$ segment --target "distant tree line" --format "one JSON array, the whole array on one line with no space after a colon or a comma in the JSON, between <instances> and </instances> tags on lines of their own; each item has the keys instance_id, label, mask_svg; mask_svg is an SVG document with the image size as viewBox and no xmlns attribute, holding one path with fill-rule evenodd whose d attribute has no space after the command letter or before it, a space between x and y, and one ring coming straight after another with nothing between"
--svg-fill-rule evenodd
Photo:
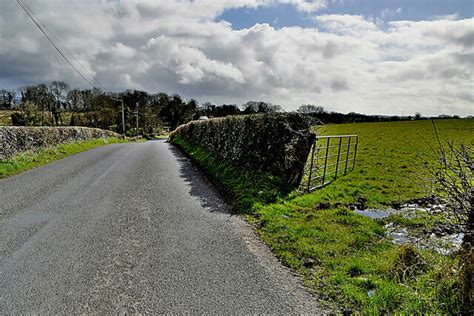
<instances>
[{"instance_id":1,"label":"distant tree line","mask_svg":"<svg viewBox=\"0 0 474 316\"><path fill-rule=\"evenodd\" d=\"M178 126L194 119L204 118L219 117L230 115L278 112L282 110L281 106L265 102L249 101L241 107L233 104L214 105L208 102L201 105L195 100L184 101L182 97L177 94L169 95L165 93L159 93L155 94L137 90L128 90L118 93L104 92L98 89L72 89L63 81L54 81L48 84L40 84L23 87L17 92L13 90L0 89L0 108L15 110L11 117L13 125L26 126L80 126L93 127L112 130L120 133L125 130L129 135L148 134L160 133L166 130L173 130Z\"/></svg>"},{"instance_id":2,"label":"distant tree line","mask_svg":"<svg viewBox=\"0 0 474 316\"><path fill-rule=\"evenodd\" d=\"M421 113L417 112L412 116L400 116L392 115L394 116L380 115L368 115L354 112L350 112L346 114L331 111L331 112L326 111L322 106L317 106L309 104L305 105L301 105L298 109L297 112L317 118L324 124L333 123L337 124L346 123L373 122L405 121L414 120L425 120L434 118L439 119L457 119L461 118L457 115L452 116L443 114L436 117L423 117Z\"/></svg>"},{"instance_id":3,"label":"distant tree line","mask_svg":"<svg viewBox=\"0 0 474 316\"><path fill-rule=\"evenodd\" d=\"M125 130L129 135L148 134L153 134L168 130L173 130L178 126L194 119L263 113L282 112L282 106L262 101L250 101L240 106L233 104L214 105L208 102L199 105L197 101L193 99L186 101L177 94L169 95L165 93L152 93L136 90L128 90L118 93L105 92L98 89L72 89L63 81L54 81L47 84L40 84L23 87L17 92L13 90L0 89L0 108L16 110L11 117L13 125L30 126L79 126L94 127L116 131L120 133ZM425 119L419 112L412 116L394 116L368 115L352 112L347 114L326 111L323 107L309 104L299 106L297 112L317 118L323 123L381 122L388 121L415 120ZM442 115L437 118L460 118L456 116Z\"/></svg>"}]
</instances>

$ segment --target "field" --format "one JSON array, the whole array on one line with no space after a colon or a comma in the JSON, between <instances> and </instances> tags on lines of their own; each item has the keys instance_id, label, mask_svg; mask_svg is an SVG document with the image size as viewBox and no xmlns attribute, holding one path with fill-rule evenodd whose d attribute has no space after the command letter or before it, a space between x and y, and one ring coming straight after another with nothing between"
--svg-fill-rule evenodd
<instances>
[{"instance_id":1,"label":"field","mask_svg":"<svg viewBox=\"0 0 474 316\"><path fill-rule=\"evenodd\" d=\"M359 135L360 140L355 170L332 185L313 194L305 196L298 201L303 206L317 202L337 202L354 203L361 197L367 200L367 206L372 207L386 206L396 202L403 202L425 196L427 187L429 187L428 168L433 165L433 159L438 148L438 141L431 121L424 121L395 122L385 123L364 123L329 125L315 129L319 135L337 135L354 134ZM435 121L441 143L445 145L449 142L474 144L474 119L467 119L463 120L439 120Z\"/></svg>"},{"instance_id":2,"label":"field","mask_svg":"<svg viewBox=\"0 0 474 316\"><path fill-rule=\"evenodd\" d=\"M427 168L434 165L433 157L438 144L431 121L411 121L406 122L329 125L317 129L319 135L350 134L359 134L360 140L357 163L353 172L324 188L309 194L294 192L286 196L277 195L281 185L273 178L267 175L250 174L224 163L211 153L178 138L177 142L208 174L213 181L220 184L249 222L254 224L261 237L272 249L277 257L286 265L302 275L306 285L337 312L361 312L365 314L397 313L412 314L459 314L459 258L457 254L443 255L431 250L421 250L414 246L394 244L385 227L387 219L379 221L357 214L350 209L350 205L362 200L367 207L383 209L399 203L426 196L429 183ZM435 122L442 142L453 141L474 145L474 120L440 120ZM439 218L421 216L409 219L399 218L392 220L428 232Z\"/></svg>"}]
</instances>

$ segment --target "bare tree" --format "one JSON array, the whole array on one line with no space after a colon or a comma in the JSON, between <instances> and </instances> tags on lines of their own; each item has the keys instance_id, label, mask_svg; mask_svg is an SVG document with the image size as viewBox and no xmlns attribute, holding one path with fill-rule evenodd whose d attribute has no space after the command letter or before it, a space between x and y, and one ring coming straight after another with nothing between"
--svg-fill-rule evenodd
<instances>
[{"instance_id":1,"label":"bare tree","mask_svg":"<svg viewBox=\"0 0 474 316\"><path fill-rule=\"evenodd\" d=\"M67 98L67 103L66 103L69 109L72 113L71 117L70 122L69 124L74 126L78 124L78 120L77 113L84 109L84 102L83 95L80 90L76 89L75 89L68 91Z\"/></svg>"},{"instance_id":2,"label":"bare tree","mask_svg":"<svg viewBox=\"0 0 474 316\"><path fill-rule=\"evenodd\" d=\"M243 113L245 114L266 113L273 113L280 112L282 111L282 107L280 105L276 105L268 102L258 101L249 101L243 105Z\"/></svg>"},{"instance_id":3,"label":"bare tree","mask_svg":"<svg viewBox=\"0 0 474 316\"><path fill-rule=\"evenodd\" d=\"M66 102L67 94L68 89L69 91L69 86L65 82L59 81L54 81L49 85L49 89L50 93L54 99L54 104L52 108L52 112L55 122L56 125L62 124L61 109L65 103Z\"/></svg>"},{"instance_id":4,"label":"bare tree","mask_svg":"<svg viewBox=\"0 0 474 316\"><path fill-rule=\"evenodd\" d=\"M461 254L463 265L461 270L462 286L462 310L463 314L470 315L474 315L473 303L474 287L473 289L474 277L474 166L474 145L469 145L461 144L457 146L453 143L443 146L440 141L437 157L437 167L431 171L433 178L433 193L446 207L447 225L456 227L459 232L464 234Z\"/></svg>"},{"instance_id":5,"label":"bare tree","mask_svg":"<svg viewBox=\"0 0 474 316\"><path fill-rule=\"evenodd\" d=\"M13 105L13 103L15 95L15 91L5 90L7 89L1 89L0 92L0 107L5 108L11 108Z\"/></svg>"},{"instance_id":6,"label":"bare tree","mask_svg":"<svg viewBox=\"0 0 474 316\"><path fill-rule=\"evenodd\" d=\"M305 114L317 114L324 113L325 111L323 107L310 104L303 104L305 105L301 105L297 110L298 113Z\"/></svg>"}]
</instances>

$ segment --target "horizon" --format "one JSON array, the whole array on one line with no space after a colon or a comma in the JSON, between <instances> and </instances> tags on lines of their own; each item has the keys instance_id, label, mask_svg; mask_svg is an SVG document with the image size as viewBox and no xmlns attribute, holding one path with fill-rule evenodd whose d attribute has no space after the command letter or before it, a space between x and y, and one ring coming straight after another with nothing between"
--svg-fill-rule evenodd
<instances>
[{"instance_id":1,"label":"horizon","mask_svg":"<svg viewBox=\"0 0 474 316\"><path fill-rule=\"evenodd\" d=\"M390 2L345 0L311 1L292 0L272 1L263 0L213 1L118 1L90 0L74 3L58 0L22 0L52 35L52 39L87 79L99 83L103 91L141 90L155 93L160 91L215 104L242 104L250 100L260 100L280 105L288 112L303 104L321 105L327 110L343 113L355 112L371 115L408 116L420 111L423 116L454 115L465 117L474 115L474 100L472 74L474 51L474 9L470 1L411 1L399 0ZM87 89L87 84L58 54L15 2L0 3L0 38L5 45L0 50L0 88L12 89L57 80L68 82L72 88Z\"/></svg>"},{"instance_id":2,"label":"horizon","mask_svg":"<svg viewBox=\"0 0 474 316\"><path fill-rule=\"evenodd\" d=\"M323 111L327 113L335 113L345 115L353 114L377 117L387 117L412 118L416 116L417 113L421 114L421 119L451 118L469 119L474 117L474 115L463 115L442 113L438 115L425 115L419 112L409 113L395 114L368 113L352 111L342 112L332 110L323 106ZM183 98L183 101L188 102L192 100L196 101L199 107L207 103L219 107L226 105L232 106L236 106L239 110L243 111L247 102L261 102L281 106L281 110L278 112L298 112L298 108L289 110L283 104L275 104L261 100L247 100L246 102L238 104L234 103L228 103L214 104L211 102L206 101L202 102L193 98ZM9 91L15 91L15 97L14 95L15 106L22 101L21 89L28 87L26 86L13 89ZM136 91L131 89L120 91L104 91L100 90L101 92L112 96L124 94L130 91ZM157 94L164 93L170 96L180 94L173 93L169 93L162 91L153 92L143 91L149 94ZM316 104L303 104L299 106L310 105L319 106ZM70 88L69 90L76 89L74 88ZM1 86L0 90L2 90Z\"/></svg>"}]
</instances>

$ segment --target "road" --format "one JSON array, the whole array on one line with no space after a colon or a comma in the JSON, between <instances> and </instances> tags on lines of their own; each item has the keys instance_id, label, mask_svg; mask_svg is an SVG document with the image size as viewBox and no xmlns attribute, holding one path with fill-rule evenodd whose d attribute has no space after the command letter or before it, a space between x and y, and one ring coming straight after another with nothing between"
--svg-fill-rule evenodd
<instances>
[{"instance_id":1,"label":"road","mask_svg":"<svg viewBox=\"0 0 474 316\"><path fill-rule=\"evenodd\" d=\"M149 313L271 313L321 313L316 300L304 290L297 278L280 265L240 216L230 214L226 205L213 188L192 163L170 144L163 141L153 141L145 143L114 144L87 151L4 180L0 180L0 314L39 313L99 313L103 314L132 312Z\"/></svg>"}]
</instances>

